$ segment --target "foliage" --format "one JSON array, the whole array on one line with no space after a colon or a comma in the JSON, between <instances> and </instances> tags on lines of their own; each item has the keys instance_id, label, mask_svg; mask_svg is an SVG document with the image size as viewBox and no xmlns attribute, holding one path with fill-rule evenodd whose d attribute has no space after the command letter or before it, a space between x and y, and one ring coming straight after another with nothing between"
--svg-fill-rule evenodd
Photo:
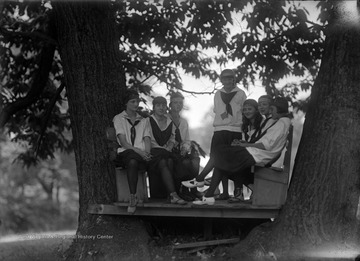
<instances>
[{"instance_id":1,"label":"foliage","mask_svg":"<svg viewBox=\"0 0 360 261\"><path fill-rule=\"evenodd\" d=\"M60 85L63 79L59 55L53 52L49 54L45 53L48 42L54 42L49 33L49 19L47 15L49 8L36 2L8 2L4 4L3 15L1 22L1 46L3 54L1 61L1 79L4 84L2 95L3 108L0 118L1 126L6 123L7 131L11 135L13 142L20 142L29 149L20 154L19 159L27 165L39 162L34 153L41 159L53 158L57 149L71 151L71 139L69 135L70 125L64 99L58 92L61 90ZM35 151L41 134L46 142L42 143L41 149ZM50 59L50 66L46 68L45 58Z\"/></svg>"},{"instance_id":2,"label":"foliage","mask_svg":"<svg viewBox=\"0 0 360 261\"><path fill-rule=\"evenodd\" d=\"M215 48L220 52L227 52L227 37L230 29L226 27L231 20L231 6L221 2L209 1L184 1L166 0L161 3L157 1L153 2L147 1L126 1L118 3L123 11L118 12L117 20L121 36L121 52L126 71L129 75L129 85L138 85L152 77L165 84L168 89L183 89L178 69L182 68L185 72L197 78L201 76L207 76L214 82L217 78L217 73L209 68L214 61L211 57L207 57L203 50Z\"/></svg>"},{"instance_id":3,"label":"foliage","mask_svg":"<svg viewBox=\"0 0 360 261\"><path fill-rule=\"evenodd\" d=\"M305 91L310 90L318 71L323 49L325 21L319 24L314 23L308 19L309 12L306 9L298 8L295 3L289 3L285 1L262 1L252 6L252 11L244 14L242 20L246 25L246 29L242 32L232 37L231 44L232 53L229 58L241 60L241 64L237 67L239 80L240 78L246 87L249 82L253 82L258 79L262 81L262 85L265 86L266 92L272 96L281 95L295 101L300 90ZM281 92L277 88L278 81L291 76L300 78L300 82L287 83L285 86L281 86ZM302 109L298 104L294 104Z\"/></svg>"},{"instance_id":4,"label":"foliage","mask_svg":"<svg viewBox=\"0 0 360 261\"><path fill-rule=\"evenodd\" d=\"M321 13L321 25L308 21L307 12L291 2L281 1L196 1L192 0L136 1L117 0L111 3L117 11L116 20L120 34L119 45L119 60L125 68L128 87L137 88L140 92L150 95L151 88L149 84L154 81L164 83L170 91L182 88L181 73L184 72L197 78L203 76L215 81L218 77L218 73L211 69L214 64L224 65L230 60L238 62L237 73L244 86L259 79L266 88L267 92L274 95L279 93L277 82L287 76L292 75L302 77L301 84L288 84L282 90L283 95L288 95L294 100L299 90L309 90L317 73L322 50L324 24L327 20L326 12ZM4 107L0 114L0 127L5 126L13 141L22 142L27 148L18 158L27 165L35 164L40 159L53 158L56 150L71 151L72 147L71 137L68 133L71 127L66 100L66 85L64 81L60 57L57 52L52 17L51 3L46 1L8 1L3 4L2 17L0 21L0 41L3 55L1 61L1 80L4 86L2 93L2 102ZM247 28L230 39L230 26L235 13L242 13L242 23ZM208 56L206 50L215 50L218 54L214 56ZM322 2L323 10L327 11L330 7Z\"/></svg>"},{"instance_id":5,"label":"foliage","mask_svg":"<svg viewBox=\"0 0 360 261\"><path fill-rule=\"evenodd\" d=\"M51 161L42 162L36 167L29 168L25 169L18 163L13 162L20 148L17 147L12 143L6 140L1 142L0 183L0 210L1 230L2 234L15 233L27 231L37 231L51 229L55 230L67 228L74 228L77 222L78 204L78 190L75 172L75 164L74 159L68 156L63 156L60 160L60 155L56 155L55 159Z\"/></svg>"}]
</instances>

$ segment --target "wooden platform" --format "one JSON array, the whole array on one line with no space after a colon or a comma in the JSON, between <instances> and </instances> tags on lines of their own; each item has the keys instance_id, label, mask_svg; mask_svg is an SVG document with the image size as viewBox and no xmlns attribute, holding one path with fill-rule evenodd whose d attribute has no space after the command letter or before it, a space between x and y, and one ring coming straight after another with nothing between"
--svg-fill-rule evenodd
<instances>
[{"instance_id":1,"label":"wooden platform","mask_svg":"<svg viewBox=\"0 0 360 261\"><path fill-rule=\"evenodd\" d=\"M166 203L165 200L158 200L150 199L149 202L143 203L137 206L135 213L131 214L127 212L128 203L100 204L93 204L89 206L88 213L93 214L119 215L148 216L191 217L216 218L253 218L257 219L274 218L279 214L279 207L270 208L272 207L263 207L255 206L250 203L229 203L226 201L217 200L213 206L201 206L195 205L190 202L186 205L179 205Z\"/></svg>"}]
</instances>

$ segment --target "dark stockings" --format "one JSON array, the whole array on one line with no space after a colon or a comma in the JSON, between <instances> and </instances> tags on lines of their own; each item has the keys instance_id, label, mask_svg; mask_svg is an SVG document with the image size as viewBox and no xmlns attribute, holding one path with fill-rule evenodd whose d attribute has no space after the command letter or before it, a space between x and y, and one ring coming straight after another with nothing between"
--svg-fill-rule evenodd
<instances>
[{"instance_id":1,"label":"dark stockings","mask_svg":"<svg viewBox=\"0 0 360 261\"><path fill-rule=\"evenodd\" d=\"M182 163L182 164L186 169L188 174L190 175L185 178L187 179L192 179L196 177L199 171L200 162L200 158L198 157L190 159L188 158L183 160ZM182 180L176 180L176 187L180 189L181 183ZM190 191L194 193L198 192L197 191L197 188L191 188Z\"/></svg>"},{"instance_id":2,"label":"dark stockings","mask_svg":"<svg viewBox=\"0 0 360 261\"><path fill-rule=\"evenodd\" d=\"M135 159L131 159L128 164L127 169L127 177L129 186L130 194L136 194L137 185L138 179L138 168L139 164L138 163Z\"/></svg>"},{"instance_id":3,"label":"dark stockings","mask_svg":"<svg viewBox=\"0 0 360 261\"><path fill-rule=\"evenodd\" d=\"M159 168L161 173L162 179L169 194L173 192L175 192L175 187L173 177L171 171L170 171L173 167L173 161L170 159L161 159L159 163Z\"/></svg>"},{"instance_id":4,"label":"dark stockings","mask_svg":"<svg viewBox=\"0 0 360 261\"><path fill-rule=\"evenodd\" d=\"M214 165L214 161L212 157L210 157L210 158L206 165L199 175L196 178L197 181L204 181L205 177L209 174L212 169L213 171Z\"/></svg>"},{"instance_id":5,"label":"dark stockings","mask_svg":"<svg viewBox=\"0 0 360 261\"><path fill-rule=\"evenodd\" d=\"M221 180L222 180L223 175L221 171L219 169L215 168L214 169L211 181L209 188L206 193L205 196L206 197L213 197L215 191L219 185Z\"/></svg>"},{"instance_id":6,"label":"dark stockings","mask_svg":"<svg viewBox=\"0 0 360 261\"><path fill-rule=\"evenodd\" d=\"M205 178L210 172L214 167L214 161L212 157L210 157L210 158L206 165L202 171L196 178L197 181L204 181ZM223 175L221 179L223 187L223 194L229 195L228 188L228 179L227 177ZM213 179L214 177L214 172L212 178ZM220 181L218 184L219 185ZM215 173L215 170L214 171Z\"/></svg>"}]
</instances>

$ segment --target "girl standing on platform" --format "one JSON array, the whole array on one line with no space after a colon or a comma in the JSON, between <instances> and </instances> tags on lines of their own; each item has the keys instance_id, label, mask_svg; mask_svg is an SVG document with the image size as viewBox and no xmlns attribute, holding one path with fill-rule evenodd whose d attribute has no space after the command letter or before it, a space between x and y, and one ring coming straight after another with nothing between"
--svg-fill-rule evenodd
<instances>
[{"instance_id":1,"label":"girl standing on platform","mask_svg":"<svg viewBox=\"0 0 360 261\"><path fill-rule=\"evenodd\" d=\"M149 131L151 142L151 150L152 160L150 161L149 168L150 190L153 190L153 193L157 194L156 187L160 184L154 184L158 181L153 182L153 180L160 180L156 178L161 174L161 180L164 184L172 204L187 204L184 200L179 197L175 189L174 181L172 173L173 169L173 157L171 152L175 144L175 128L170 118L166 115L167 109L167 100L163 97L159 96L154 98L153 103L153 108L154 114L147 119L147 127Z\"/></svg>"},{"instance_id":2,"label":"girl standing on platform","mask_svg":"<svg viewBox=\"0 0 360 261\"><path fill-rule=\"evenodd\" d=\"M116 133L117 140L121 147L117 149L119 150L115 160L115 164L125 168L127 172L127 177L129 186L130 194L129 206L127 211L132 213L135 212L138 201L136 194L138 179L138 173L139 169L145 169L147 163L145 163L151 159L150 148L151 150L151 142L146 127L146 121L137 112L140 100L139 95L136 91L129 90L125 95L124 103L126 107L124 111L114 117L113 122Z\"/></svg>"},{"instance_id":3,"label":"girl standing on platform","mask_svg":"<svg viewBox=\"0 0 360 261\"><path fill-rule=\"evenodd\" d=\"M217 146L227 144L225 145L230 145L234 139L242 140L242 132L241 128L242 124L242 116L243 104L246 99L246 95L245 92L236 86L236 76L234 71L230 69L224 69L220 75L220 80L223 85L223 87L215 93L214 102L214 110L215 116L213 124L214 128L214 133L211 141L210 154L210 158L206 165L199 175L195 179L181 182L183 185L190 188L197 187L203 187L205 183L205 177L214 169L214 160L213 155L216 150ZM223 188L223 194L219 195L220 200L229 198L228 189L228 181L225 177L222 182Z\"/></svg>"}]
</instances>

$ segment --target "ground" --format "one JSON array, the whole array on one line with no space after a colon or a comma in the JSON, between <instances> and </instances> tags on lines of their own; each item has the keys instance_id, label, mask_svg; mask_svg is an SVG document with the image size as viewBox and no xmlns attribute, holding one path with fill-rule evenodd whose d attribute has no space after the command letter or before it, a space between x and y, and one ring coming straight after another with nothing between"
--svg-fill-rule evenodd
<instances>
[{"instance_id":1,"label":"ground","mask_svg":"<svg viewBox=\"0 0 360 261\"><path fill-rule=\"evenodd\" d=\"M37 233L31 233L7 236L0 238L0 261L37 261L52 260L57 261L62 259L64 251L68 248L71 242L71 237L76 231L59 231L61 232Z\"/></svg>"},{"instance_id":2,"label":"ground","mask_svg":"<svg viewBox=\"0 0 360 261\"><path fill-rule=\"evenodd\" d=\"M58 231L60 232L32 233L8 236L0 238L0 261L42 261L46 260L57 261L63 260L63 254L70 244L75 231ZM150 244L152 259L157 261L164 260L221 260L224 255L228 246L208 247L205 249L197 251L191 251L194 249L174 250L173 246L182 243L194 242L200 239L195 236L178 236L170 235L168 236L154 236L151 241Z\"/></svg>"},{"instance_id":3,"label":"ground","mask_svg":"<svg viewBox=\"0 0 360 261\"><path fill-rule=\"evenodd\" d=\"M70 244L75 231L57 231L59 232L31 233L0 237L0 261L58 261L63 260L63 255ZM174 246L184 243L196 242L204 240L202 233L189 233L178 235L171 233L164 234L169 231L162 231L156 230L153 234L149 243L152 260L157 261L177 260L192 261L207 261L227 260L232 249L232 244L227 245L211 246L204 248L191 248L178 250L174 249ZM308 253L307 258L302 260L320 261L324 260L333 261L331 260L341 261L360 260L359 252L355 252L351 249L337 249L336 246L330 245L314 249ZM214 235L212 240L220 239L224 239L224 236ZM238 235L237 237L242 239L245 235ZM277 258L270 258L265 260L277 260ZM232 239L237 236L232 235Z\"/></svg>"}]
</instances>

